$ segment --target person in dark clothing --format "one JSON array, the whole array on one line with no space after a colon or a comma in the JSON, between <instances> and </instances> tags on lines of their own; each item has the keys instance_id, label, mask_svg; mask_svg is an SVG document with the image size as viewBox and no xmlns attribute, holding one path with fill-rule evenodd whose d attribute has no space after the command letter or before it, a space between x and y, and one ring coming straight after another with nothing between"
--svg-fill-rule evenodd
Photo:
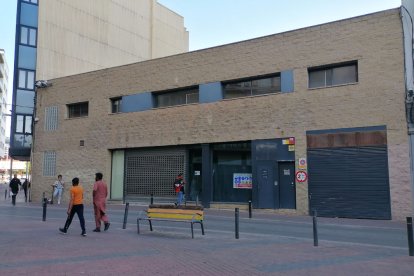
<instances>
[{"instance_id":1,"label":"person in dark clothing","mask_svg":"<svg viewBox=\"0 0 414 276\"><path fill-rule=\"evenodd\" d=\"M15 205L16 203L16 197L19 191L19 185L21 185L21 183L19 179L18 179L16 174L14 174L14 176L12 180L10 182L9 186L12 193L12 204Z\"/></svg>"},{"instance_id":2,"label":"person in dark clothing","mask_svg":"<svg viewBox=\"0 0 414 276\"><path fill-rule=\"evenodd\" d=\"M22 185L22 189L24 190L25 198L25 202L27 202L27 191L29 187L29 183L27 179L26 178Z\"/></svg>"}]
</instances>

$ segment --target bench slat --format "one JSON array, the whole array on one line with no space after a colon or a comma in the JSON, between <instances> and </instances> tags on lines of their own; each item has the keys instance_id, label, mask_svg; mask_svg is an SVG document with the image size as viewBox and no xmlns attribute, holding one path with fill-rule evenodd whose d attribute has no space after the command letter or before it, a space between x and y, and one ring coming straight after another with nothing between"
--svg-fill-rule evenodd
<instances>
[{"instance_id":1,"label":"bench slat","mask_svg":"<svg viewBox=\"0 0 414 276\"><path fill-rule=\"evenodd\" d=\"M203 210L197 210L179 209L170 209L154 208L150 208L146 211L149 213L155 212L160 213L171 213L188 214L198 214L202 215L203 214Z\"/></svg>"},{"instance_id":2,"label":"bench slat","mask_svg":"<svg viewBox=\"0 0 414 276\"><path fill-rule=\"evenodd\" d=\"M194 217L194 213L192 214L188 214L170 213L162 213L154 212L150 212L147 214L148 218L153 218L170 219L193 220L191 219L197 220L203 220L203 215L197 214Z\"/></svg>"}]
</instances>

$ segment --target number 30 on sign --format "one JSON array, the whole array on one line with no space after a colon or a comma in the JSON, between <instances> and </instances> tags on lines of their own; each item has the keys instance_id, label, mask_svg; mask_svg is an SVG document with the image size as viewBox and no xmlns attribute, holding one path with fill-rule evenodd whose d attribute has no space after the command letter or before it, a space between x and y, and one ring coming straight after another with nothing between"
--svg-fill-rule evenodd
<instances>
[{"instance_id":1,"label":"number 30 on sign","mask_svg":"<svg viewBox=\"0 0 414 276\"><path fill-rule=\"evenodd\" d=\"M307 181L308 176L306 172L304 171L297 171L296 174L296 178L297 182L303 182Z\"/></svg>"}]
</instances>

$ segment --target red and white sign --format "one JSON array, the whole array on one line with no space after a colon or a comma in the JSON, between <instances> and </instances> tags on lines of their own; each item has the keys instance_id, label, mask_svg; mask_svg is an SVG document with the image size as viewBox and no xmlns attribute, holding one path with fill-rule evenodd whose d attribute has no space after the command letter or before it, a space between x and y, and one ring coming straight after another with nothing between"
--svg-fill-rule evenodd
<instances>
[{"instance_id":1,"label":"red and white sign","mask_svg":"<svg viewBox=\"0 0 414 276\"><path fill-rule=\"evenodd\" d=\"M308 176L306 172L304 171L297 171L295 177L296 175L296 181L301 182L303 182L307 181Z\"/></svg>"}]
</instances>

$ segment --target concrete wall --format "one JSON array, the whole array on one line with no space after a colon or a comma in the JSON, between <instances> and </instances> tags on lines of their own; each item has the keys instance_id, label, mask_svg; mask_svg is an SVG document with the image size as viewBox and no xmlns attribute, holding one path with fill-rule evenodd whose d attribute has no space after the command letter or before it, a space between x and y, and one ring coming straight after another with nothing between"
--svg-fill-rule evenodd
<instances>
[{"instance_id":1,"label":"concrete wall","mask_svg":"<svg viewBox=\"0 0 414 276\"><path fill-rule=\"evenodd\" d=\"M110 179L111 165L109 149L159 146L292 137L296 138L296 159L306 156L306 130L346 128L381 125L387 125L392 212L393 219L400 219L411 213L411 207L408 144L404 108L404 69L401 22L398 9L369 15L222 46L64 78L53 80L53 87L39 90L37 104L39 121L36 126L36 136L34 149L33 178L34 199L38 201L40 195L55 178L42 176L43 151L57 150L57 172L69 179L78 175L86 187L86 199L90 200L90 190L95 171L102 171L106 180ZM110 114L110 97L181 87L280 72L284 70L293 70L295 92L226 100L210 103L178 106L131 113ZM342 62L358 59L359 83L321 89L308 89L308 67ZM44 109L51 105L59 106L59 130L54 132L44 132ZM89 101L89 114L87 118L67 119L66 103ZM308 187L306 183L297 183L297 210L293 213L308 214ZM78 146L81 139L86 141L84 147Z\"/></svg>"},{"instance_id":2,"label":"concrete wall","mask_svg":"<svg viewBox=\"0 0 414 276\"><path fill-rule=\"evenodd\" d=\"M37 79L48 79L65 76L115 66L133 63L157 57L188 51L188 34L183 25L183 18L160 5L154 0L116 0L92 0L88 1L80 0L43 0L39 5L39 25L38 42ZM167 15L162 21L157 18ZM162 37L168 32L168 37Z\"/></svg>"}]
</instances>

